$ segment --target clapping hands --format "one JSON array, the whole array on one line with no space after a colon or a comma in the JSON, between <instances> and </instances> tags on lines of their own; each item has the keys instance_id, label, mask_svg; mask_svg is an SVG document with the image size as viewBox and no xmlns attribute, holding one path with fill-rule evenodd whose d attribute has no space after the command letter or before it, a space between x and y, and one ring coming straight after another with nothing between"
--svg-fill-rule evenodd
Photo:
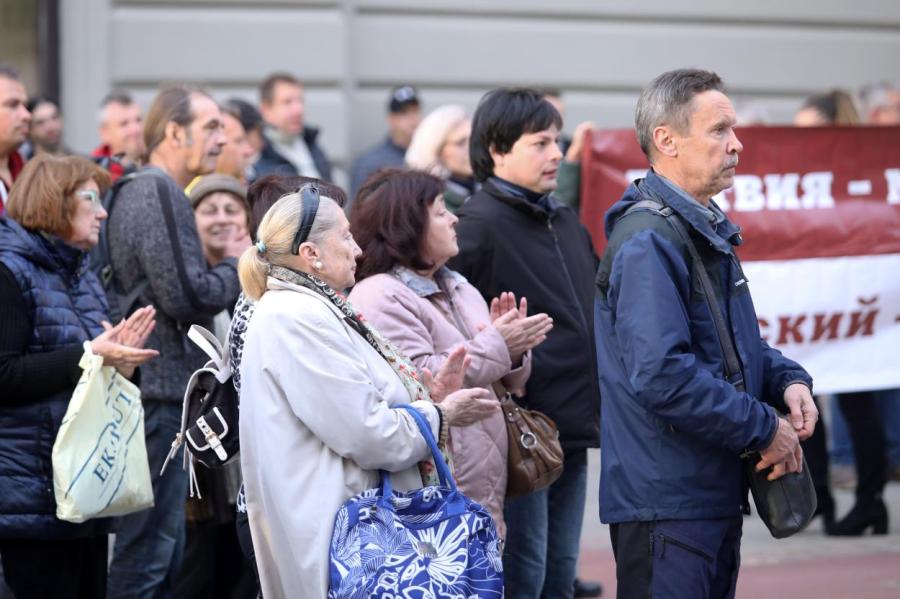
<instances>
[{"instance_id":1,"label":"clapping hands","mask_svg":"<svg viewBox=\"0 0 900 599\"><path fill-rule=\"evenodd\" d=\"M513 366L520 364L524 354L544 341L553 326L553 321L547 314L542 313L527 317L527 299L522 297L517 306L515 294L511 292L502 292L499 297L492 299L490 307L490 316L493 325L503 337L506 342Z\"/></svg>"},{"instance_id":2,"label":"clapping hands","mask_svg":"<svg viewBox=\"0 0 900 599\"><path fill-rule=\"evenodd\" d=\"M104 365L115 366L125 377L130 377L137 366L159 355L157 350L142 349L155 326L155 309L151 305L136 310L132 315L113 326L109 322L103 321L104 332L91 341L91 351L104 357Z\"/></svg>"}]
</instances>

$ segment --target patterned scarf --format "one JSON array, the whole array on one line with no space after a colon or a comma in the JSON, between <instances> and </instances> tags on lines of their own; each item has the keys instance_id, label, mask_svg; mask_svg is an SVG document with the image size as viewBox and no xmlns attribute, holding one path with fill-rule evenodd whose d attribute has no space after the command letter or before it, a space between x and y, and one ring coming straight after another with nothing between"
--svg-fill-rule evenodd
<instances>
[{"instance_id":1,"label":"patterned scarf","mask_svg":"<svg viewBox=\"0 0 900 599\"><path fill-rule=\"evenodd\" d=\"M432 401L421 379L415 366L400 350L373 328L367 325L363 316L353 308L343 295L333 289L321 279L312 275L284 267L272 265L269 270L269 275L277 279L309 289L324 297L341 312L347 324L367 341L389 365L400 379L409 394L410 402L419 401ZM433 460L431 456L418 464L424 486L439 486L439 479ZM440 450L452 473L452 466L449 449L439 443Z\"/></svg>"}]
</instances>

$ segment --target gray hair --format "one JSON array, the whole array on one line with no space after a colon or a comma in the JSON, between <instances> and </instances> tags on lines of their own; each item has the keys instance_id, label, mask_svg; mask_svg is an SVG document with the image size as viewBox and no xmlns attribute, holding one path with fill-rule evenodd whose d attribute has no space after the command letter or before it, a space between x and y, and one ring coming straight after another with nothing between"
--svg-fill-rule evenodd
<instances>
[{"instance_id":1,"label":"gray hair","mask_svg":"<svg viewBox=\"0 0 900 599\"><path fill-rule=\"evenodd\" d=\"M873 110L889 104L890 100L889 96L891 92L898 90L897 86L888 81L880 81L872 84L865 85L859 92L859 99L863 109L865 118L868 118Z\"/></svg>"},{"instance_id":2,"label":"gray hair","mask_svg":"<svg viewBox=\"0 0 900 599\"><path fill-rule=\"evenodd\" d=\"M642 91L638 100L635 115L635 124L638 142L646 156L653 162L655 151L652 132L659 126L668 125L681 132L687 131L692 113L691 104L694 96L709 90L724 92L724 85L721 79L716 73L698 69L678 69L660 74Z\"/></svg>"},{"instance_id":3,"label":"gray hair","mask_svg":"<svg viewBox=\"0 0 900 599\"><path fill-rule=\"evenodd\" d=\"M107 113L106 115L107 107L111 104L119 104L123 106L129 106L135 103L134 102L133 98L127 91L116 89L114 89L104 96L99 105L99 109L97 113L97 123L102 126L106 119Z\"/></svg>"}]
</instances>

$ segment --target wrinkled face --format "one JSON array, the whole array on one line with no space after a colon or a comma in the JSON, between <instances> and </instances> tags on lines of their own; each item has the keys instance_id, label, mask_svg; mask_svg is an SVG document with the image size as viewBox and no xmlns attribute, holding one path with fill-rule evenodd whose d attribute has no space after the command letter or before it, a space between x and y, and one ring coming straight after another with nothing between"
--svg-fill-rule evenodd
<instances>
[{"instance_id":1,"label":"wrinkled face","mask_svg":"<svg viewBox=\"0 0 900 599\"><path fill-rule=\"evenodd\" d=\"M537 193L546 194L557 188L557 173L562 156L558 143L560 130L553 124L550 128L539 132L523 134L513 145L507 154L499 154L491 148L491 156L494 162L494 175Z\"/></svg>"},{"instance_id":2,"label":"wrinkled face","mask_svg":"<svg viewBox=\"0 0 900 599\"><path fill-rule=\"evenodd\" d=\"M318 248L318 258L322 263L322 268L310 271L321 278L335 290L342 291L352 286L355 282L356 260L363 253L355 241L350 230L349 222L342 210L335 205L328 208L322 208L334 210L337 217L337 224L327 232L321 242L315 246Z\"/></svg>"},{"instance_id":3,"label":"wrinkled face","mask_svg":"<svg viewBox=\"0 0 900 599\"><path fill-rule=\"evenodd\" d=\"M248 167L252 164L255 152L248 140L243 127L239 121L229 114L223 114L224 129L223 130L226 141L219 156L216 168L216 172L227 174L238 179L243 179L246 175Z\"/></svg>"},{"instance_id":4,"label":"wrinkled face","mask_svg":"<svg viewBox=\"0 0 900 599\"><path fill-rule=\"evenodd\" d=\"M145 152L142 130L143 126L143 120L142 109L137 103L123 104L116 102L111 102L104 108L99 133L101 142L109 146L113 155L124 155L133 162L139 161Z\"/></svg>"},{"instance_id":5,"label":"wrinkled face","mask_svg":"<svg viewBox=\"0 0 900 599\"><path fill-rule=\"evenodd\" d=\"M439 161L447 168L451 174L461 178L471 177L473 173L469 156L469 142L471 130L471 121L467 119L459 124L451 130L439 152Z\"/></svg>"},{"instance_id":6,"label":"wrinkled face","mask_svg":"<svg viewBox=\"0 0 900 599\"><path fill-rule=\"evenodd\" d=\"M63 122L58 107L54 104L50 102L43 102L34 107L31 115L30 138L37 147L54 151L60 147L62 137Z\"/></svg>"},{"instance_id":7,"label":"wrinkled face","mask_svg":"<svg viewBox=\"0 0 900 599\"><path fill-rule=\"evenodd\" d=\"M409 145L415 131L422 119L422 113L419 105L409 105L400 112L396 113L392 112L388 113L388 126L391 137L400 147L407 148Z\"/></svg>"},{"instance_id":8,"label":"wrinkled face","mask_svg":"<svg viewBox=\"0 0 900 599\"><path fill-rule=\"evenodd\" d=\"M794 125L798 127L808 127L827 126L831 124L827 118L815 107L808 107L800 110L795 114L794 121Z\"/></svg>"},{"instance_id":9,"label":"wrinkled face","mask_svg":"<svg viewBox=\"0 0 900 599\"><path fill-rule=\"evenodd\" d=\"M229 240L244 232L247 226L247 213L243 203L239 198L228 192L221 191L210 193L200 201L195 210L196 224L205 255L209 258L218 258L223 254Z\"/></svg>"},{"instance_id":10,"label":"wrinkled face","mask_svg":"<svg viewBox=\"0 0 900 599\"><path fill-rule=\"evenodd\" d=\"M439 195L428 209L428 219L420 250L422 257L427 262L434 265L435 269L440 268L451 258L459 253L456 230L455 229L458 219L455 215L446 209L445 203L442 195Z\"/></svg>"},{"instance_id":11,"label":"wrinkled face","mask_svg":"<svg viewBox=\"0 0 900 599\"><path fill-rule=\"evenodd\" d=\"M107 218L107 213L102 207L99 189L95 181L90 180L78 186L71 199L75 204L75 210L70 219L71 229L69 236L63 240L68 244L79 249L87 251L97 245L102 221Z\"/></svg>"},{"instance_id":12,"label":"wrinkled face","mask_svg":"<svg viewBox=\"0 0 900 599\"><path fill-rule=\"evenodd\" d=\"M736 115L733 107L727 96L717 91L709 90L696 95L692 101L693 109L689 122L688 132L673 131L673 137L677 151L676 161L685 190L697 197L709 198L733 185L738 156L743 148L735 133Z\"/></svg>"},{"instance_id":13,"label":"wrinkled face","mask_svg":"<svg viewBox=\"0 0 900 599\"><path fill-rule=\"evenodd\" d=\"M294 135L299 135L303 130L305 110L305 102L304 91L302 87L289 82L279 81L274 87L271 103L262 102L261 113L265 121L285 134Z\"/></svg>"},{"instance_id":14,"label":"wrinkled face","mask_svg":"<svg viewBox=\"0 0 900 599\"><path fill-rule=\"evenodd\" d=\"M191 107L194 119L186 128L186 140L181 146L185 162L185 168L190 174L197 176L210 173L215 170L217 160L226 141L222 128L222 117L218 105L210 98L201 94L193 94L191 100Z\"/></svg>"},{"instance_id":15,"label":"wrinkled face","mask_svg":"<svg viewBox=\"0 0 900 599\"><path fill-rule=\"evenodd\" d=\"M21 82L16 81L0 76L0 152L4 153L16 148L24 142L28 135L31 116L25 106L26 100L26 94L25 89Z\"/></svg>"}]
</instances>

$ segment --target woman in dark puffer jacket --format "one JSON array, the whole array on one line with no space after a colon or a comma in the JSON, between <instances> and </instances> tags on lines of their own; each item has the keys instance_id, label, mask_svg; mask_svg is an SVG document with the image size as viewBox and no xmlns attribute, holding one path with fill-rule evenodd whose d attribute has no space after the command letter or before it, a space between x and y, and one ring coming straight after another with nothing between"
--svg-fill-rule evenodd
<instances>
[{"instance_id":1,"label":"woman in dark puffer jacket","mask_svg":"<svg viewBox=\"0 0 900 599\"><path fill-rule=\"evenodd\" d=\"M18 597L105 598L109 519L97 519L75 524L56 519L51 451L70 398L82 373L78 365L88 340L94 353L104 356L104 363L131 377L138 365L157 355L157 351L141 349L155 322L153 307L142 308L113 328L107 321L108 304L99 280L87 267L87 251L97 244L101 222L107 215L100 202L100 191L110 183L106 172L84 158L40 156L28 163L10 191L6 218L0 218L0 356L0 550L6 582Z\"/></svg>"}]
</instances>

